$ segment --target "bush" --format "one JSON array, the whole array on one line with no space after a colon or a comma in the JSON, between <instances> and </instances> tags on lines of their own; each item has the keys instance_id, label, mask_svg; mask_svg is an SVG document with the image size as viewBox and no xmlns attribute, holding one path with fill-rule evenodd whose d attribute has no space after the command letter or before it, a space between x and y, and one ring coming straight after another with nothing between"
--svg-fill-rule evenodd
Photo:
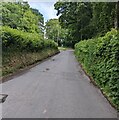
<instances>
[{"instance_id":1,"label":"bush","mask_svg":"<svg viewBox=\"0 0 119 120\"><path fill-rule=\"evenodd\" d=\"M1 33L2 39L2 49L3 47L2 56L2 74L3 76L12 73L16 72L18 69L26 67L37 62L55 54L59 52L58 50L58 46L57 45L54 41L50 40L44 40L42 35L35 33L30 33L15 29L5 26L3 26L2 29L2 35Z\"/></svg>"},{"instance_id":2,"label":"bush","mask_svg":"<svg viewBox=\"0 0 119 120\"><path fill-rule=\"evenodd\" d=\"M40 51L46 48L55 48L55 49L57 48L57 44L54 41L50 40L44 40L42 35L41 35L37 33L32 33L24 32L20 30L14 29L7 26L3 26L2 29L2 37L3 47L3 51L9 48L16 48L21 51L21 50L24 51L28 51L35 52Z\"/></svg>"},{"instance_id":3,"label":"bush","mask_svg":"<svg viewBox=\"0 0 119 120\"><path fill-rule=\"evenodd\" d=\"M75 45L75 53L77 57L78 60L80 61L84 68L88 73L96 82L98 86L100 86L103 91L109 98L112 101L113 105L114 103L119 110L119 32L113 29L113 30L109 32L103 37L95 38L96 39L85 40L80 42Z\"/></svg>"}]
</instances>

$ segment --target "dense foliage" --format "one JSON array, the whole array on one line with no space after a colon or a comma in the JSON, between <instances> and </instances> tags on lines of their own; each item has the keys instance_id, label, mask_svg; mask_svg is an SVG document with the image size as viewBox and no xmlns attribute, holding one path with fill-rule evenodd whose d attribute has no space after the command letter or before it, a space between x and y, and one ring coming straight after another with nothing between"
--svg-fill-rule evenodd
<instances>
[{"instance_id":1,"label":"dense foliage","mask_svg":"<svg viewBox=\"0 0 119 120\"><path fill-rule=\"evenodd\" d=\"M41 13L40 12L35 10L36 9L31 9L28 3L27 2L19 3L12 3L8 2L10 3L2 3L2 18L3 26L10 26L12 28L22 30L25 32L29 32L36 33L34 32L41 33L42 33L42 28L44 19Z\"/></svg>"},{"instance_id":2,"label":"dense foliage","mask_svg":"<svg viewBox=\"0 0 119 120\"><path fill-rule=\"evenodd\" d=\"M19 50L22 51L26 51L37 52L42 50L46 48L57 48L57 44L51 40L44 40L42 35L41 35L37 33L31 33L25 32L15 29L11 28L7 26L3 26L5 27L2 27L2 35L3 47L3 51L5 51L7 49L13 48L14 46L14 48Z\"/></svg>"},{"instance_id":3,"label":"dense foliage","mask_svg":"<svg viewBox=\"0 0 119 120\"><path fill-rule=\"evenodd\" d=\"M107 32L111 30L112 27L113 29L115 25L116 15L116 11L115 7L116 3L110 2L112 3L106 2L93 2L95 3L87 2L57 2L54 6L57 11L57 15L60 15L59 20L61 24L62 27L68 29L67 40L66 38L66 43L72 47L78 42L81 40L92 38L96 36L102 36Z\"/></svg>"},{"instance_id":4,"label":"dense foliage","mask_svg":"<svg viewBox=\"0 0 119 120\"><path fill-rule=\"evenodd\" d=\"M2 49L3 47L2 56L3 63L2 61L3 69L3 75L7 75L7 74L15 72L16 70L20 68L24 68L24 67L34 63L47 57L53 55L58 52L57 44L52 40L47 39L46 41L44 38L44 19L42 14L36 9L30 8L29 4L26 2L19 3L21 2L13 3L9 3L11 2L5 3L3 1L2 6L2 21L3 23L1 35L2 39Z\"/></svg>"},{"instance_id":5,"label":"dense foliage","mask_svg":"<svg viewBox=\"0 0 119 120\"><path fill-rule=\"evenodd\" d=\"M3 52L4 52L8 49L12 49L14 48L20 51L26 51L37 52L43 49L51 47L52 48L57 48L57 44L50 40L44 40L43 35L43 25L44 19L41 13L36 9L30 8L29 4L26 2L21 3L17 2L19 3L2 3L2 15L3 13L2 19L3 23L2 32Z\"/></svg>"},{"instance_id":6,"label":"dense foliage","mask_svg":"<svg viewBox=\"0 0 119 120\"><path fill-rule=\"evenodd\" d=\"M80 61L84 68L95 81L99 85L103 91L109 98L117 107L119 110L119 75L118 77L119 69L119 32L113 29L110 33L109 31L117 25L118 28L119 20L115 18L119 18L119 4L111 2L112 3L104 3L96 2L98 3L84 2L58 2L55 4L55 8L57 11L57 15L60 15L59 20L55 19L52 19L46 22L46 27L45 25L46 33L46 41L43 37L44 27L43 22L44 24L44 19L42 14L36 9L31 8L27 2L17 3L13 3L7 2L9 3L2 3L2 17L3 25L1 34L2 38L3 48L3 74L9 73L17 69L33 63L43 59L58 52L56 41L60 47L63 43L63 45L73 47L75 46L75 52L78 59Z\"/></svg>"},{"instance_id":7,"label":"dense foliage","mask_svg":"<svg viewBox=\"0 0 119 120\"><path fill-rule=\"evenodd\" d=\"M119 71L119 32L113 29L112 31L107 33L104 37L101 37L93 39L85 40L80 42L75 45L75 52L78 59L80 61L84 68L89 74L96 82L101 88L104 92L110 99L118 108L119 109Z\"/></svg>"},{"instance_id":8,"label":"dense foliage","mask_svg":"<svg viewBox=\"0 0 119 120\"><path fill-rule=\"evenodd\" d=\"M62 28L61 27L61 26L58 19L49 19L51 20L47 21L45 26L46 32L46 37L49 39L51 39L55 41L56 43L57 41L58 46L62 46L63 45L65 40L67 36L67 30Z\"/></svg>"}]
</instances>

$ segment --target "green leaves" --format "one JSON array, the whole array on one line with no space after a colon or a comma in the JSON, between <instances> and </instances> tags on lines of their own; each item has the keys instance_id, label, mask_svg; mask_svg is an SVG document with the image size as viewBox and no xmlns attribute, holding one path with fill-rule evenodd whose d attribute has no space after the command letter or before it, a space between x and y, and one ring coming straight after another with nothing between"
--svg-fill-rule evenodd
<instances>
[{"instance_id":1,"label":"green leaves","mask_svg":"<svg viewBox=\"0 0 119 120\"><path fill-rule=\"evenodd\" d=\"M44 40L44 20L43 16L37 9L33 9L29 6L28 2L16 3L15 2L13 3L7 2L9 3L4 2L6 3L2 3L2 18L3 24L1 32L0 32L2 40L2 44L3 64L3 75L8 74L14 72L18 69L23 68L28 65L32 64L40 60L47 58L47 57L59 52L58 47L58 45L52 40L46 39L48 40Z\"/></svg>"},{"instance_id":2,"label":"green leaves","mask_svg":"<svg viewBox=\"0 0 119 120\"><path fill-rule=\"evenodd\" d=\"M13 29L7 26L3 26L5 27L2 27L2 37L3 47L3 51L5 51L8 47L11 48L13 47L19 49L19 51L28 51L35 52L35 51L37 52L48 47L49 48L53 48L57 49L57 44L54 42L50 40L44 40L42 34L41 35L37 33L31 33L25 32L15 29Z\"/></svg>"},{"instance_id":3,"label":"green leaves","mask_svg":"<svg viewBox=\"0 0 119 120\"><path fill-rule=\"evenodd\" d=\"M61 3L57 2L55 5L55 9L57 10L59 15L60 15L59 20L63 28L68 29L68 39L66 39L66 43L70 43L66 45L71 45L69 46L74 47L74 44L80 41L80 40L89 38L93 35L89 33L91 32L90 31L89 24L92 16L91 12L92 13L91 3L79 2L65 2Z\"/></svg>"},{"instance_id":4,"label":"green leaves","mask_svg":"<svg viewBox=\"0 0 119 120\"><path fill-rule=\"evenodd\" d=\"M45 25L46 31L46 37L49 39L51 39L58 43L58 44L60 47L62 43L63 43L67 36L67 30L62 28L61 27L58 19L50 19L50 20L46 22L46 27Z\"/></svg>"},{"instance_id":5,"label":"green leaves","mask_svg":"<svg viewBox=\"0 0 119 120\"><path fill-rule=\"evenodd\" d=\"M118 76L119 70L119 31L118 33L115 29L111 29L113 30L109 32L103 37L95 38L94 39L86 40L80 42L75 45L75 53L78 59L83 65L86 70L93 78L96 82L101 88L104 92L111 100L117 107L119 110L119 74Z\"/></svg>"},{"instance_id":6,"label":"green leaves","mask_svg":"<svg viewBox=\"0 0 119 120\"><path fill-rule=\"evenodd\" d=\"M60 15L59 20L63 28L68 29L69 33L68 34L69 39L64 40L70 44L70 46L74 46L74 44L82 40L89 39L98 36L102 36L107 32L111 30L111 28L114 28L115 16L116 18L115 11L115 3L109 2L108 3L106 2L100 3L102 2L93 2L95 3L87 2L57 2L54 6L57 11L57 15Z\"/></svg>"},{"instance_id":7,"label":"green leaves","mask_svg":"<svg viewBox=\"0 0 119 120\"><path fill-rule=\"evenodd\" d=\"M30 8L30 7L27 2L21 3L23 4L19 3L12 3L8 2L10 3L2 3L2 18L3 24L4 26L8 26L15 29L19 29L24 31L25 32L29 32L33 33L37 32L38 33L42 33L43 35L43 22L44 20L42 14L36 10Z\"/></svg>"}]
</instances>

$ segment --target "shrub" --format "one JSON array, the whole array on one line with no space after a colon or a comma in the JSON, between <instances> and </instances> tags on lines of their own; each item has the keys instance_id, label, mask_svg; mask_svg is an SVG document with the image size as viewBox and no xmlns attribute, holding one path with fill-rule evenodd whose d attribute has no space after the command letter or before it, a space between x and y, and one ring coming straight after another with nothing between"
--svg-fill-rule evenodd
<instances>
[{"instance_id":1,"label":"shrub","mask_svg":"<svg viewBox=\"0 0 119 120\"><path fill-rule=\"evenodd\" d=\"M16 72L18 69L23 68L29 65L34 64L34 63L44 59L55 54L59 52L58 50L58 46L57 45L54 41L50 40L44 40L42 35L41 35L37 33L30 33L15 29L5 26L3 26L2 29L2 35L1 33L2 39L2 45L3 49L2 54L2 74L3 76L12 73Z\"/></svg>"},{"instance_id":2,"label":"shrub","mask_svg":"<svg viewBox=\"0 0 119 120\"><path fill-rule=\"evenodd\" d=\"M85 40L80 42L75 45L75 53L77 57L78 60L80 61L84 68L88 73L96 82L101 88L103 91L109 98L112 101L113 105L114 103L119 110L119 107L119 69L119 32L117 32L114 28L113 30L109 32L103 37L101 37L93 39Z\"/></svg>"},{"instance_id":3,"label":"shrub","mask_svg":"<svg viewBox=\"0 0 119 120\"><path fill-rule=\"evenodd\" d=\"M41 49L50 48L57 48L57 44L54 41L50 40L44 40L42 35L37 33L32 33L24 32L20 30L14 29L7 26L3 26L2 29L2 37L3 47L3 51L9 48L16 48L23 51L25 50L26 51L30 51L35 52L43 50Z\"/></svg>"}]
</instances>

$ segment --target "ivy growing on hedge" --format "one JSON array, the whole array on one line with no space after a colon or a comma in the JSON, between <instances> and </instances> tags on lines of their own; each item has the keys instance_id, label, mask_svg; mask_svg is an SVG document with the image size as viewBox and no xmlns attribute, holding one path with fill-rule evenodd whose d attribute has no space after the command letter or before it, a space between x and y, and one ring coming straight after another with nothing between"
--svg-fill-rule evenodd
<instances>
[{"instance_id":1,"label":"ivy growing on hedge","mask_svg":"<svg viewBox=\"0 0 119 120\"><path fill-rule=\"evenodd\" d=\"M113 105L114 103L119 110L119 32L114 29L111 29L113 30L109 32L103 37L102 37L86 40L80 42L75 45L75 53L77 57L78 60L80 61L84 68L90 76L94 79L97 84L109 98L112 101Z\"/></svg>"}]
</instances>

